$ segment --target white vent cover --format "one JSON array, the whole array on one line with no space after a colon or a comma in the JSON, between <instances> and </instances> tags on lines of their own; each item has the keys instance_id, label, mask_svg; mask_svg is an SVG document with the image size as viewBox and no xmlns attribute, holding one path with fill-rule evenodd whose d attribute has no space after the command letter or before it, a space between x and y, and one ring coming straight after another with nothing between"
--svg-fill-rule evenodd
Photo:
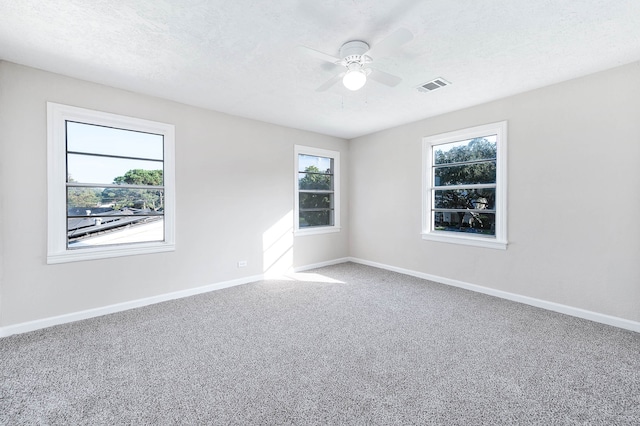
<instances>
[{"instance_id":1,"label":"white vent cover","mask_svg":"<svg viewBox=\"0 0 640 426\"><path fill-rule=\"evenodd\" d=\"M440 77L425 83L417 87L417 90L421 92L430 92L440 88L443 87L447 86L451 84L450 82Z\"/></svg>"}]
</instances>

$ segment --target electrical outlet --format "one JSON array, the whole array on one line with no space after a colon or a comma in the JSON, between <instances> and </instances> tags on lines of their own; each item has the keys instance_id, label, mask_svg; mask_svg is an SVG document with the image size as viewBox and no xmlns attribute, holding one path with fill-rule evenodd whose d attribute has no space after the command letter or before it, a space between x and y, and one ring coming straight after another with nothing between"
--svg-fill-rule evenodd
<instances>
[{"instance_id":1,"label":"electrical outlet","mask_svg":"<svg viewBox=\"0 0 640 426\"><path fill-rule=\"evenodd\" d=\"M247 265L247 261L245 260L241 260L243 261L238 261L237 265L238 265L239 268L246 267Z\"/></svg>"}]
</instances>

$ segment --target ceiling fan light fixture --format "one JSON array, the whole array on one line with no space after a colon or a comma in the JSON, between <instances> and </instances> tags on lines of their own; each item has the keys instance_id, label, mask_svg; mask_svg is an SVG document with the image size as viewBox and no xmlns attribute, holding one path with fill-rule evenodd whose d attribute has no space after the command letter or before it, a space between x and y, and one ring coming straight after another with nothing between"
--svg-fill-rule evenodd
<instances>
[{"instance_id":1,"label":"ceiling fan light fixture","mask_svg":"<svg viewBox=\"0 0 640 426\"><path fill-rule=\"evenodd\" d=\"M401 82L401 78L369 66L374 62L373 56L383 56L391 54L399 46L411 40L413 36L409 30L402 28L392 33L371 48L367 42L359 40L352 40L345 43L340 47L339 58L304 46L300 46L306 53L329 63L338 68L341 66L345 68L316 89L317 93L328 90L342 78L343 85L349 90L357 91L365 85L368 77L380 83L390 87L395 87Z\"/></svg>"},{"instance_id":2,"label":"ceiling fan light fixture","mask_svg":"<svg viewBox=\"0 0 640 426\"><path fill-rule=\"evenodd\" d=\"M362 68L354 68L349 69L346 73L343 78L343 85L348 89L352 91L357 91L365 85L367 78L366 74Z\"/></svg>"}]
</instances>

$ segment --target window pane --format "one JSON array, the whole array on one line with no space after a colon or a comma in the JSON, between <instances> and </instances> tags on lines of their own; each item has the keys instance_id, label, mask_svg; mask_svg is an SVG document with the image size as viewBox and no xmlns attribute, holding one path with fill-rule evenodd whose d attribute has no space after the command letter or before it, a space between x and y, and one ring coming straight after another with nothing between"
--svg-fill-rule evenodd
<instances>
[{"instance_id":1,"label":"window pane","mask_svg":"<svg viewBox=\"0 0 640 426\"><path fill-rule=\"evenodd\" d=\"M68 154L67 159L67 174L69 182L93 183L110 184L116 183L142 185L163 185L163 163L158 161L135 160L93 156L78 154Z\"/></svg>"},{"instance_id":2,"label":"window pane","mask_svg":"<svg viewBox=\"0 0 640 426\"><path fill-rule=\"evenodd\" d=\"M441 164L456 163L476 160L491 159L495 159L497 151L497 135L476 138L468 140L437 145L433 147L433 158L434 164Z\"/></svg>"},{"instance_id":3,"label":"window pane","mask_svg":"<svg viewBox=\"0 0 640 426\"><path fill-rule=\"evenodd\" d=\"M495 209L495 188L483 188L481 189L459 190L435 190L434 205L436 209L440 208L445 209L487 209L491 210Z\"/></svg>"},{"instance_id":4,"label":"window pane","mask_svg":"<svg viewBox=\"0 0 640 426\"><path fill-rule=\"evenodd\" d=\"M323 211L301 211L299 214L299 227L301 228L305 227L322 226L333 226L333 210L325 210Z\"/></svg>"},{"instance_id":5,"label":"window pane","mask_svg":"<svg viewBox=\"0 0 640 426\"><path fill-rule=\"evenodd\" d=\"M434 212L434 231L440 231L461 232L479 234L491 236L495 235L495 213L456 212Z\"/></svg>"},{"instance_id":6,"label":"window pane","mask_svg":"<svg viewBox=\"0 0 640 426\"><path fill-rule=\"evenodd\" d=\"M333 193L328 194L324 193L323 194L305 193L300 192L299 197L299 209L313 209L317 208L326 209L332 208L333 202Z\"/></svg>"},{"instance_id":7,"label":"window pane","mask_svg":"<svg viewBox=\"0 0 640 426\"><path fill-rule=\"evenodd\" d=\"M496 165L494 160L489 162L470 164L466 165L438 167L434 169L434 180L435 186L458 185L473 184L496 183Z\"/></svg>"},{"instance_id":8,"label":"window pane","mask_svg":"<svg viewBox=\"0 0 640 426\"><path fill-rule=\"evenodd\" d=\"M160 211L164 210L164 191L156 189L133 189L124 187L122 188L89 188L67 187L67 203L68 215L85 214L84 210L92 210L97 212L96 207L101 212L126 208L138 209L152 211Z\"/></svg>"},{"instance_id":9,"label":"window pane","mask_svg":"<svg viewBox=\"0 0 640 426\"><path fill-rule=\"evenodd\" d=\"M67 239L69 248L78 248L118 244L160 241L164 241L164 220L162 216L152 216L131 214L125 217L116 217L109 215L104 215L87 218L68 218L68 225Z\"/></svg>"},{"instance_id":10,"label":"window pane","mask_svg":"<svg viewBox=\"0 0 640 426\"><path fill-rule=\"evenodd\" d=\"M340 163L339 152L309 147L304 147L296 145L294 150L296 155L295 160L296 164L295 177L297 186L295 212L295 231L306 229L311 232L303 232L300 234L332 232L340 225L339 211L339 167ZM314 227L323 227L326 229L308 229Z\"/></svg>"},{"instance_id":11,"label":"window pane","mask_svg":"<svg viewBox=\"0 0 640 426\"><path fill-rule=\"evenodd\" d=\"M163 145L164 139L162 135L134 131L75 122L66 121L67 135L67 150L70 151L150 159L163 160Z\"/></svg>"},{"instance_id":12,"label":"window pane","mask_svg":"<svg viewBox=\"0 0 640 426\"><path fill-rule=\"evenodd\" d=\"M300 154L298 156L298 172L309 172L322 173L333 174L333 159L328 157L324 157Z\"/></svg>"},{"instance_id":13,"label":"window pane","mask_svg":"<svg viewBox=\"0 0 640 426\"><path fill-rule=\"evenodd\" d=\"M311 173L298 173L299 189L304 190L333 190L333 176L331 175Z\"/></svg>"}]
</instances>

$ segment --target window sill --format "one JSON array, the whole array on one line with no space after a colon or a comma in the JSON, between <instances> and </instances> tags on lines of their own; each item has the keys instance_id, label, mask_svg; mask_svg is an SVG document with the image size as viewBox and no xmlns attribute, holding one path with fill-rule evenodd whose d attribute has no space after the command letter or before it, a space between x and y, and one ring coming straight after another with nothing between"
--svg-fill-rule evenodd
<instances>
[{"instance_id":1,"label":"window sill","mask_svg":"<svg viewBox=\"0 0 640 426\"><path fill-rule=\"evenodd\" d=\"M471 246L495 249L506 250L508 245L507 241L497 240L492 238L468 236L466 235L452 235L448 233L422 233L422 239L427 240L447 243Z\"/></svg>"},{"instance_id":2,"label":"window sill","mask_svg":"<svg viewBox=\"0 0 640 426\"><path fill-rule=\"evenodd\" d=\"M49 253L47 257L47 264L59 264L79 261L94 260L135 255L148 254L164 252L175 251L175 244L161 243L149 243L142 245L142 244L131 247L116 246L93 248L86 248L74 250L67 250L57 253Z\"/></svg>"},{"instance_id":3,"label":"window sill","mask_svg":"<svg viewBox=\"0 0 640 426\"><path fill-rule=\"evenodd\" d=\"M302 236L322 234L331 233L336 233L341 231L341 227L331 226L327 226L325 227L321 227L305 228L299 229L294 231L294 236Z\"/></svg>"}]
</instances>

